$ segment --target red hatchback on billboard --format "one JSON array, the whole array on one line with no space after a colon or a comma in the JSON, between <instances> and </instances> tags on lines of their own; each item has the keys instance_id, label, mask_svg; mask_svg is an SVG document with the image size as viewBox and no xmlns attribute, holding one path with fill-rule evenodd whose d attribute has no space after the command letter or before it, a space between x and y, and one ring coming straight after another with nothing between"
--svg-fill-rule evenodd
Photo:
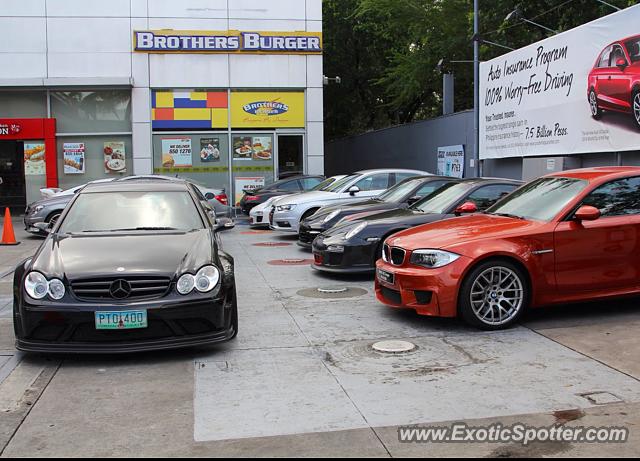
<instances>
[{"instance_id":1,"label":"red hatchback on billboard","mask_svg":"<svg viewBox=\"0 0 640 461\"><path fill-rule=\"evenodd\" d=\"M588 97L592 115L596 119L601 119L604 110L609 110L632 114L637 127L640 128L640 34L613 43L606 47L599 56L588 78Z\"/></svg>"}]
</instances>

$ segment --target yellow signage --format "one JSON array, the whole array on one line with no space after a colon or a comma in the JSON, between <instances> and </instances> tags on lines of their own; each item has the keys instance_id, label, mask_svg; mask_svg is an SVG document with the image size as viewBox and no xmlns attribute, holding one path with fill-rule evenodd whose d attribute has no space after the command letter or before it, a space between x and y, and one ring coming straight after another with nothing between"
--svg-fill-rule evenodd
<instances>
[{"instance_id":1,"label":"yellow signage","mask_svg":"<svg viewBox=\"0 0 640 461\"><path fill-rule=\"evenodd\" d=\"M134 31L134 50L138 52L157 53L253 53L276 54L322 54L322 33L301 31L289 32L273 32L239 31L235 30L225 31L180 31L168 29L164 30L156 30Z\"/></svg>"},{"instance_id":2,"label":"yellow signage","mask_svg":"<svg viewBox=\"0 0 640 461\"><path fill-rule=\"evenodd\" d=\"M305 128L305 97L304 92L231 92L231 128Z\"/></svg>"}]
</instances>

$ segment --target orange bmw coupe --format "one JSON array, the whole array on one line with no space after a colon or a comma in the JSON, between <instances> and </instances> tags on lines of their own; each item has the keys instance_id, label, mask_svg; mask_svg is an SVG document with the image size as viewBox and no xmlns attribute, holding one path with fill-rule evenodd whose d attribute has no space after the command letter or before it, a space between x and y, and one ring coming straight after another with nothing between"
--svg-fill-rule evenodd
<instances>
[{"instance_id":1,"label":"orange bmw coupe","mask_svg":"<svg viewBox=\"0 0 640 461\"><path fill-rule=\"evenodd\" d=\"M425 316L462 317L468 324L491 330L509 327L516 322L527 308L640 294L640 167L599 167L561 172L537 179L521 187L482 213L428 224L400 232L388 238L383 247L383 258L376 263L376 295L381 302L395 308L409 308Z\"/></svg>"}]
</instances>

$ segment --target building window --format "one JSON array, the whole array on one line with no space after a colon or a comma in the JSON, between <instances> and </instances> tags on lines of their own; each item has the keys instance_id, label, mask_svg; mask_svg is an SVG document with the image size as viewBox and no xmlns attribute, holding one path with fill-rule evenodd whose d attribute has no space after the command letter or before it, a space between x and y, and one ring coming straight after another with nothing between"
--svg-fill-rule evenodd
<instances>
[{"instance_id":1,"label":"building window","mask_svg":"<svg viewBox=\"0 0 640 461\"><path fill-rule=\"evenodd\" d=\"M131 90L102 90L98 91L51 91L51 116L56 118L57 133L114 133L131 132Z\"/></svg>"},{"instance_id":2,"label":"building window","mask_svg":"<svg viewBox=\"0 0 640 461\"><path fill-rule=\"evenodd\" d=\"M47 103L45 91L6 91L0 93L0 118L43 118L47 117Z\"/></svg>"}]
</instances>

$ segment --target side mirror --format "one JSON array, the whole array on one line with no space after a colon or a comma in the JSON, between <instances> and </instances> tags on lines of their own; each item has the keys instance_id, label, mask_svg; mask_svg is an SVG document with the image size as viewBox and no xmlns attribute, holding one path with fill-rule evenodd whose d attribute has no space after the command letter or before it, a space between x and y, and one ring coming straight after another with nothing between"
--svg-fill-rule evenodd
<instances>
[{"instance_id":1,"label":"side mirror","mask_svg":"<svg viewBox=\"0 0 640 461\"><path fill-rule=\"evenodd\" d=\"M422 197L418 196L412 196L414 197L410 197L407 201L408 205L412 205L422 199Z\"/></svg>"},{"instance_id":2,"label":"side mirror","mask_svg":"<svg viewBox=\"0 0 640 461\"><path fill-rule=\"evenodd\" d=\"M52 229L52 227L51 223L43 222L39 222L34 224L34 227L43 232L47 233L47 234L51 233Z\"/></svg>"},{"instance_id":3,"label":"side mirror","mask_svg":"<svg viewBox=\"0 0 640 461\"><path fill-rule=\"evenodd\" d=\"M600 210L592 206L584 205L579 208L574 215L574 219L577 221L594 221L600 218L601 214Z\"/></svg>"},{"instance_id":4,"label":"side mirror","mask_svg":"<svg viewBox=\"0 0 640 461\"><path fill-rule=\"evenodd\" d=\"M351 196L355 196L356 194L360 192L360 191L359 187L354 185L349 188L348 191Z\"/></svg>"},{"instance_id":5,"label":"side mirror","mask_svg":"<svg viewBox=\"0 0 640 461\"><path fill-rule=\"evenodd\" d=\"M454 209L454 213L457 217L463 214L468 214L475 213L479 210L478 209L476 204L472 202L466 202Z\"/></svg>"},{"instance_id":6,"label":"side mirror","mask_svg":"<svg viewBox=\"0 0 640 461\"><path fill-rule=\"evenodd\" d=\"M616 62L616 68L617 66L620 70L624 70L628 65L626 59L622 58L618 58Z\"/></svg>"}]
</instances>

